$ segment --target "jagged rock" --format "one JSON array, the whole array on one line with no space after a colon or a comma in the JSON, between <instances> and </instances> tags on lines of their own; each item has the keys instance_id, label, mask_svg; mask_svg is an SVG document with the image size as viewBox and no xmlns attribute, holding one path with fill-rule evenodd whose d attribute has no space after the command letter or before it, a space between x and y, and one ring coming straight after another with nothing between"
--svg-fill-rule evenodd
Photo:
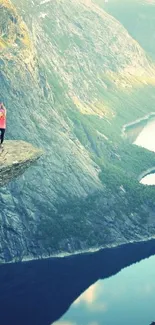
<instances>
[{"instance_id":1,"label":"jagged rock","mask_svg":"<svg viewBox=\"0 0 155 325\"><path fill-rule=\"evenodd\" d=\"M13 140L15 141L5 141L4 147L3 151L0 151L0 187L6 185L6 184L20 175L24 173L24 171L40 157L42 153L41 150L39 150L35 148L30 144L25 142L26 141L17 141Z\"/></svg>"}]
</instances>

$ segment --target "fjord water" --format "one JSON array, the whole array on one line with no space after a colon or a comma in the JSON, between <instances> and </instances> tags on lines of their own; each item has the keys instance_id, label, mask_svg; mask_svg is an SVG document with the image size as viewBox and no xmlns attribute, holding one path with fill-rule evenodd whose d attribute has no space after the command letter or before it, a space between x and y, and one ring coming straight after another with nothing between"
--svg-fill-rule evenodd
<instances>
[{"instance_id":1,"label":"fjord water","mask_svg":"<svg viewBox=\"0 0 155 325\"><path fill-rule=\"evenodd\" d=\"M53 324L58 325L109 325L114 324L125 325L132 325L130 324L141 325L150 324L155 318L155 283L154 279L155 273L155 256L152 256L130 266L120 271L116 275L103 280L99 280L91 285L74 301L66 314L60 319ZM133 144L143 147L148 150L155 152L155 118L150 117L142 130L139 134ZM134 250L138 248L140 253L141 249L146 245L150 245L151 242L134 245L123 246L119 252L122 259L122 264L126 259L133 257L135 252ZM114 262L111 261L111 257L107 255L107 259L104 265L104 269L102 277L107 277L106 271L111 271L108 276L118 272L115 269L118 265L117 255L119 249L110 251L114 253ZM142 178L141 183L148 185L155 185L155 174L153 173ZM92 271L91 266L87 270L88 280ZM102 264L102 255L100 255L100 268ZM112 264L115 271L113 272ZM135 261L139 261L138 257ZM104 250L103 257L106 250ZM96 263L96 269L98 266ZM122 257L122 252L124 252Z\"/></svg>"},{"instance_id":2,"label":"fjord water","mask_svg":"<svg viewBox=\"0 0 155 325\"><path fill-rule=\"evenodd\" d=\"M132 325L149 325L155 316L154 306L155 304L155 285L154 280L155 258L155 240L151 240L147 242L123 245L115 248L108 248L95 253L85 254L61 258L55 258L3 265L0 266L0 324L7 325L11 324L20 325L49 325L54 323L58 325L102 325L107 324Z\"/></svg>"},{"instance_id":3,"label":"fjord water","mask_svg":"<svg viewBox=\"0 0 155 325\"><path fill-rule=\"evenodd\" d=\"M66 315L59 321L53 324L58 325L74 325L72 324L81 325L81 324L88 325L109 325L114 324L125 325L149 325L154 318L155 320L155 283L154 279L155 273L155 256L127 268L115 276L103 281L99 281L91 286L75 301Z\"/></svg>"},{"instance_id":4,"label":"fjord water","mask_svg":"<svg viewBox=\"0 0 155 325\"><path fill-rule=\"evenodd\" d=\"M154 152L155 152L155 121L154 117L153 119L151 118L147 123L146 125L140 133L136 139L134 143L135 144L139 146L143 147ZM155 174L153 173L151 173L146 176L142 178L141 183L145 184L146 185L155 185Z\"/></svg>"},{"instance_id":5,"label":"fjord water","mask_svg":"<svg viewBox=\"0 0 155 325\"><path fill-rule=\"evenodd\" d=\"M147 149L155 152L155 118L151 118L147 123L143 129L138 136L135 142L134 142L135 144L143 147Z\"/></svg>"}]
</instances>

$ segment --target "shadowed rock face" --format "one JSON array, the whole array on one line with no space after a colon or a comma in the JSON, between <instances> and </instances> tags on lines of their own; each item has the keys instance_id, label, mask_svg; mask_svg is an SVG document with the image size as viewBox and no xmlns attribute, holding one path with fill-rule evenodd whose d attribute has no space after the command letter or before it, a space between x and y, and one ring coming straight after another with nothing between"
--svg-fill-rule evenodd
<instances>
[{"instance_id":1,"label":"shadowed rock face","mask_svg":"<svg viewBox=\"0 0 155 325\"><path fill-rule=\"evenodd\" d=\"M23 141L5 141L4 148L4 150L0 152L0 186L4 186L5 185L12 180L24 173L25 170L41 156L41 151L35 148L30 144Z\"/></svg>"}]
</instances>

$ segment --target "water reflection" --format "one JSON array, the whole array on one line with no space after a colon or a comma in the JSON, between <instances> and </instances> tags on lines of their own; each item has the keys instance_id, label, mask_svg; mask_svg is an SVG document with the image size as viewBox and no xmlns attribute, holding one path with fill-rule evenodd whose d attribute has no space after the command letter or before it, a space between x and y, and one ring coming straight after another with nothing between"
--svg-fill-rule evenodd
<instances>
[{"instance_id":1,"label":"water reflection","mask_svg":"<svg viewBox=\"0 0 155 325\"><path fill-rule=\"evenodd\" d=\"M124 324L129 325L133 324L138 325L149 325L151 321L155 318L155 283L154 279L155 273L155 256L129 267L113 277L104 281L99 280L96 284L92 286L74 302L68 313L61 320L53 324L56 325L67 325L71 324L82 325L80 324L88 325L92 324L105 325L115 324L124 325Z\"/></svg>"},{"instance_id":2,"label":"water reflection","mask_svg":"<svg viewBox=\"0 0 155 325\"><path fill-rule=\"evenodd\" d=\"M81 303L81 302L86 304L84 305L90 306L95 303L96 298L97 300L98 291L99 287L98 289L98 284L96 284L98 283L94 284L87 289L82 295L75 300L74 305L77 305Z\"/></svg>"},{"instance_id":3,"label":"water reflection","mask_svg":"<svg viewBox=\"0 0 155 325\"><path fill-rule=\"evenodd\" d=\"M119 288L116 289L113 283L113 289L109 285L101 286L99 282L92 287L91 286L100 279L103 279L115 274L125 267L140 260L155 254L155 240L144 243L131 244L123 245L117 248L103 250L99 252L92 254L79 255L72 257L49 259L24 263L9 264L0 266L0 324L5 325L49 325L57 320L67 311L71 304L75 301L74 306L74 317L71 319L63 319L60 324L67 325L76 324L78 318L81 314L81 318L76 325L91 325L97 321L93 316L91 310L96 313L102 313L106 314L108 310L116 312L113 308L113 302L109 304L109 296L112 291L115 299L119 301L119 295L123 288L120 281ZM90 318L87 323L83 317L81 310L81 304L89 310ZM99 300L103 292L107 294L106 299ZM82 296L80 295L90 287L90 289ZM137 278L138 273L134 274ZM146 290L149 291L149 285ZM101 321L99 325L104 324ZM132 323L137 325L135 322Z\"/></svg>"}]
</instances>

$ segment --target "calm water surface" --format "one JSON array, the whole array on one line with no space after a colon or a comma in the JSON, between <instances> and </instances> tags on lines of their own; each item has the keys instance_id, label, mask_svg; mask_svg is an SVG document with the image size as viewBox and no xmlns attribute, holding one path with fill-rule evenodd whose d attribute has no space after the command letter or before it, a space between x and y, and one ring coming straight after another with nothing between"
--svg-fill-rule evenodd
<instances>
[{"instance_id":1,"label":"calm water surface","mask_svg":"<svg viewBox=\"0 0 155 325\"><path fill-rule=\"evenodd\" d=\"M151 151L155 152L155 119L151 119L151 121L148 121L148 122L142 131L139 135L134 143L135 144L139 146L143 147ZM141 180L141 184L142 183L146 185L155 185L155 174L151 174L146 176Z\"/></svg>"},{"instance_id":2,"label":"calm water surface","mask_svg":"<svg viewBox=\"0 0 155 325\"><path fill-rule=\"evenodd\" d=\"M142 131L139 135L134 143L139 146L143 147L151 151L155 152L155 119L151 119L146 125Z\"/></svg>"},{"instance_id":3,"label":"calm water surface","mask_svg":"<svg viewBox=\"0 0 155 325\"><path fill-rule=\"evenodd\" d=\"M113 324L126 325L149 325L155 318L155 256L154 256L128 267L117 274L106 280L100 280L91 286L75 300L69 310L62 319L54 323L56 325L109 325ZM134 143L147 149L155 152L155 119L149 121L137 138ZM141 180L141 183L148 185L155 185L155 174L149 174Z\"/></svg>"},{"instance_id":4,"label":"calm water surface","mask_svg":"<svg viewBox=\"0 0 155 325\"><path fill-rule=\"evenodd\" d=\"M127 268L116 275L106 280L100 281L90 287L74 302L69 310L62 319L54 324L57 325L109 325L113 324L126 325L149 325L155 317L155 257L152 257Z\"/></svg>"},{"instance_id":5,"label":"calm water surface","mask_svg":"<svg viewBox=\"0 0 155 325\"><path fill-rule=\"evenodd\" d=\"M0 325L48 325L52 324L63 325L108 325L112 324L125 325L149 325L155 316L155 239L147 242L123 245L119 247L106 249L95 253L78 255L73 257L57 258L4 265L0 265Z\"/></svg>"}]
</instances>

